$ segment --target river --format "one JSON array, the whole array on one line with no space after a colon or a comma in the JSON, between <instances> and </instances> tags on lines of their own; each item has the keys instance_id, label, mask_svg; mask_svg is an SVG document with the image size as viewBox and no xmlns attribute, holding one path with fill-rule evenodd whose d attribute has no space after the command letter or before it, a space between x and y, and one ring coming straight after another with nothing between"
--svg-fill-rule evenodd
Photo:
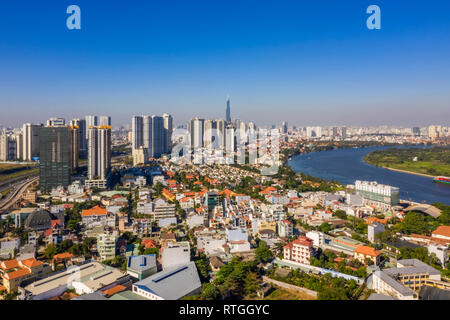
<instances>
[{"instance_id":1,"label":"river","mask_svg":"<svg viewBox=\"0 0 450 320\"><path fill-rule=\"evenodd\" d=\"M450 205L450 186L432 182L432 178L417 175L394 171L370 165L364 162L363 158L370 152L376 150L383 150L390 147L371 147L367 148L338 149L316 152L294 156L288 163L294 171L301 172L328 180L336 180L344 185L353 184L355 180L377 181L379 183L385 184L400 188L400 195L401 199L428 203L439 202Z\"/></svg>"}]
</instances>

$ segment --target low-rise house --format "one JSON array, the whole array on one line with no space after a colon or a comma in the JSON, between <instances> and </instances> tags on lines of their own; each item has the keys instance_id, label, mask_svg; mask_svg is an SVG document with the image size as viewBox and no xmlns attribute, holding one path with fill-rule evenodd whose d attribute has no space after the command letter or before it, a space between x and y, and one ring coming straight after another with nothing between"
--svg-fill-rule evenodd
<instances>
[{"instance_id":1,"label":"low-rise house","mask_svg":"<svg viewBox=\"0 0 450 320\"><path fill-rule=\"evenodd\" d=\"M25 260L19 261L15 259L0 262L0 272L4 287L6 288L7 292L13 292L17 291L22 282L29 281L35 278L40 277L50 272L51 272L51 267L43 262L39 261L34 258L30 258Z\"/></svg>"},{"instance_id":2,"label":"low-rise house","mask_svg":"<svg viewBox=\"0 0 450 320\"><path fill-rule=\"evenodd\" d=\"M181 208L185 210L194 208L195 204L194 199L191 197L185 197L181 199L180 198L179 203Z\"/></svg>"},{"instance_id":3,"label":"low-rise house","mask_svg":"<svg viewBox=\"0 0 450 320\"><path fill-rule=\"evenodd\" d=\"M107 226L114 227L115 225L116 219L114 215L108 213L107 209L97 206L93 207L93 208L81 211L82 222L87 228L91 228L95 226Z\"/></svg>"},{"instance_id":4,"label":"low-rise house","mask_svg":"<svg viewBox=\"0 0 450 320\"><path fill-rule=\"evenodd\" d=\"M381 251L377 250L374 249L374 248L362 245L357 248L356 249L354 253L354 258L360 261L360 262L365 263L365 260L368 259L372 261L375 265L378 265L380 261L381 255Z\"/></svg>"},{"instance_id":5,"label":"low-rise house","mask_svg":"<svg viewBox=\"0 0 450 320\"><path fill-rule=\"evenodd\" d=\"M173 217L169 218L165 218L159 219L158 224L159 227L161 228L168 227L172 225L176 225L177 223L177 219L176 217Z\"/></svg>"},{"instance_id":6,"label":"low-rise house","mask_svg":"<svg viewBox=\"0 0 450 320\"><path fill-rule=\"evenodd\" d=\"M20 238L5 238L0 240L0 258L6 259L10 259L14 258L16 254L20 247Z\"/></svg>"},{"instance_id":7,"label":"low-rise house","mask_svg":"<svg viewBox=\"0 0 450 320\"><path fill-rule=\"evenodd\" d=\"M226 228L225 231L226 237L228 242L233 241L238 241L243 240L247 241L248 239L248 233L246 229L240 228Z\"/></svg>"},{"instance_id":8,"label":"low-rise house","mask_svg":"<svg viewBox=\"0 0 450 320\"><path fill-rule=\"evenodd\" d=\"M251 250L251 247L249 241L245 240L239 240L235 241L228 241L227 244L228 249L230 254L242 252L246 252Z\"/></svg>"},{"instance_id":9,"label":"low-rise house","mask_svg":"<svg viewBox=\"0 0 450 320\"><path fill-rule=\"evenodd\" d=\"M432 237L435 238L444 240L450 242L450 226L439 226L437 229L432 232Z\"/></svg>"},{"instance_id":10,"label":"low-rise house","mask_svg":"<svg viewBox=\"0 0 450 320\"><path fill-rule=\"evenodd\" d=\"M208 255L220 255L224 253L225 252L224 247L226 243L225 239L209 236L204 236L206 237L201 237L197 238L197 247L198 251L203 252Z\"/></svg>"},{"instance_id":11,"label":"low-rise house","mask_svg":"<svg viewBox=\"0 0 450 320\"><path fill-rule=\"evenodd\" d=\"M68 252L64 252L64 253L57 254L53 256L53 266L55 266L59 264L64 264L65 269L71 265L72 265L72 260L74 257L74 255Z\"/></svg>"},{"instance_id":12,"label":"low-rise house","mask_svg":"<svg viewBox=\"0 0 450 320\"><path fill-rule=\"evenodd\" d=\"M210 265L213 272L218 272L222 266L223 267L225 265L221 259L217 256L211 256L209 259Z\"/></svg>"},{"instance_id":13,"label":"low-rise house","mask_svg":"<svg viewBox=\"0 0 450 320\"><path fill-rule=\"evenodd\" d=\"M196 213L188 215L188 216L186 220L187 226L188 224L189 229L191 229L195 227L204 225L204 215L196 214L194 214Z\"/></svg>"}]
</instances>

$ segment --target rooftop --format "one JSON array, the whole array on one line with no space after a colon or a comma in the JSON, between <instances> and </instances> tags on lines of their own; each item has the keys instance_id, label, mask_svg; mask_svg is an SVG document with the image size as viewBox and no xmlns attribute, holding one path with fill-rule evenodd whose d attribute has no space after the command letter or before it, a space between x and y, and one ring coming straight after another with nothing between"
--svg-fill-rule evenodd
<instances>
[{"instance_id":1,"label":"rooftop","mask_svg":"<svg viewBox=\"0 0 450 320\"><path fill-rule=\"evenodd\" d=\"M432 232L432 235L435 236L439 235L440 236L450 237L450 226L439 226L436 230Z\"/></svg>"},{"instance_id":2,"label":"rooftop","mask_svg":"<svg viewBox=\"0 0 450 320\"><path fill-rule=\"evenodd\" d=\"M84 210L81 212L81 216L84 217L98 215L107 215L107 210L108 209L104 208L98 206L92 207L94 208Z\"/></svg>"},{"instance_id":3,"label":"rooftop","mask_svg":"<svg viewBox=\"0 0 450 320\"><path fill-rule=\"evenodd\" d=\"M157 273L145 279L138 282L133 285L143 290L151 293L168 300L177 300L200 288L201 284L197 270L194 262L190 262L189 264Z\"/></svg>"},{"instance_id":4,"label":"rooftop","mask_svg":"<svg viewBox=\"0 0 450 320\"><path fill-rule=\"evenodd\" d=\"M146 255L132 256L128 257L127 268L128 269L140 272L146 271L147 270L156 267L156 255L154 254L148 254L150 255Z\"/></svg>"}]
</instances>

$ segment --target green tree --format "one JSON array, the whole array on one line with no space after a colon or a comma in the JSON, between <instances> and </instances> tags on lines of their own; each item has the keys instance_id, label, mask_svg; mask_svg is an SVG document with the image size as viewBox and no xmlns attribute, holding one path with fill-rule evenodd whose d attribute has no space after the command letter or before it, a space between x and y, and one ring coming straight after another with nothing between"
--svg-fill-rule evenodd
<instances>
[{"instance_id":1,"label":"green tree","mask_svg":"<svg viewBox=\"0 0 450 320\"><path fill-rule=\"evenodd\" d=\"M214 284L210 283L205 283L202 285L201 292L201 297L205 300L216 300L219 296L220 292L219 291Z\"/></svg>"},{"instance_id":2,"label":"green tree","mask_svg":"<svg viewBox=\"0 0 450 320\"><path fill-rule=\"evenodd\" d=\"M272 259L273 257L273 255L266 243L267 242L262 241L259 241L258 246L258 247L255 251L255 256L257 261L262 262L266 262Z\"/></svg>"},{"instance_id":3,"label":"green tree","mask_svg":"<svg viewBox=\"0 0 450 320\"><path fill-rule=\"evenodd\" d=\"M319 226L319 230L324 233L327 233L332 230L332 228L330 224L325 222L323 223Z\"/></svg>"}]
</instances>

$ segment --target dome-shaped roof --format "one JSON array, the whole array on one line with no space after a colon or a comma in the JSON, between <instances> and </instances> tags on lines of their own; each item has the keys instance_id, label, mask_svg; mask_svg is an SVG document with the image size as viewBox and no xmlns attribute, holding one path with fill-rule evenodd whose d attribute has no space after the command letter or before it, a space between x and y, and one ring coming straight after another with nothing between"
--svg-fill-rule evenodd
<instances>
[{"instance_id":1,"label":"dome-shaped roof","mask_svg":"<svg viewBox=\"0 0 450 320\"><path fill-rule=\"evenodd\" d=\"M50 212L46 211L48 210L39 209L28 216L25 222L25 228L27 229L40 230L45 230L50 228L51 226L51 222L52 218Z\"/></svg>"}]
</instances>

